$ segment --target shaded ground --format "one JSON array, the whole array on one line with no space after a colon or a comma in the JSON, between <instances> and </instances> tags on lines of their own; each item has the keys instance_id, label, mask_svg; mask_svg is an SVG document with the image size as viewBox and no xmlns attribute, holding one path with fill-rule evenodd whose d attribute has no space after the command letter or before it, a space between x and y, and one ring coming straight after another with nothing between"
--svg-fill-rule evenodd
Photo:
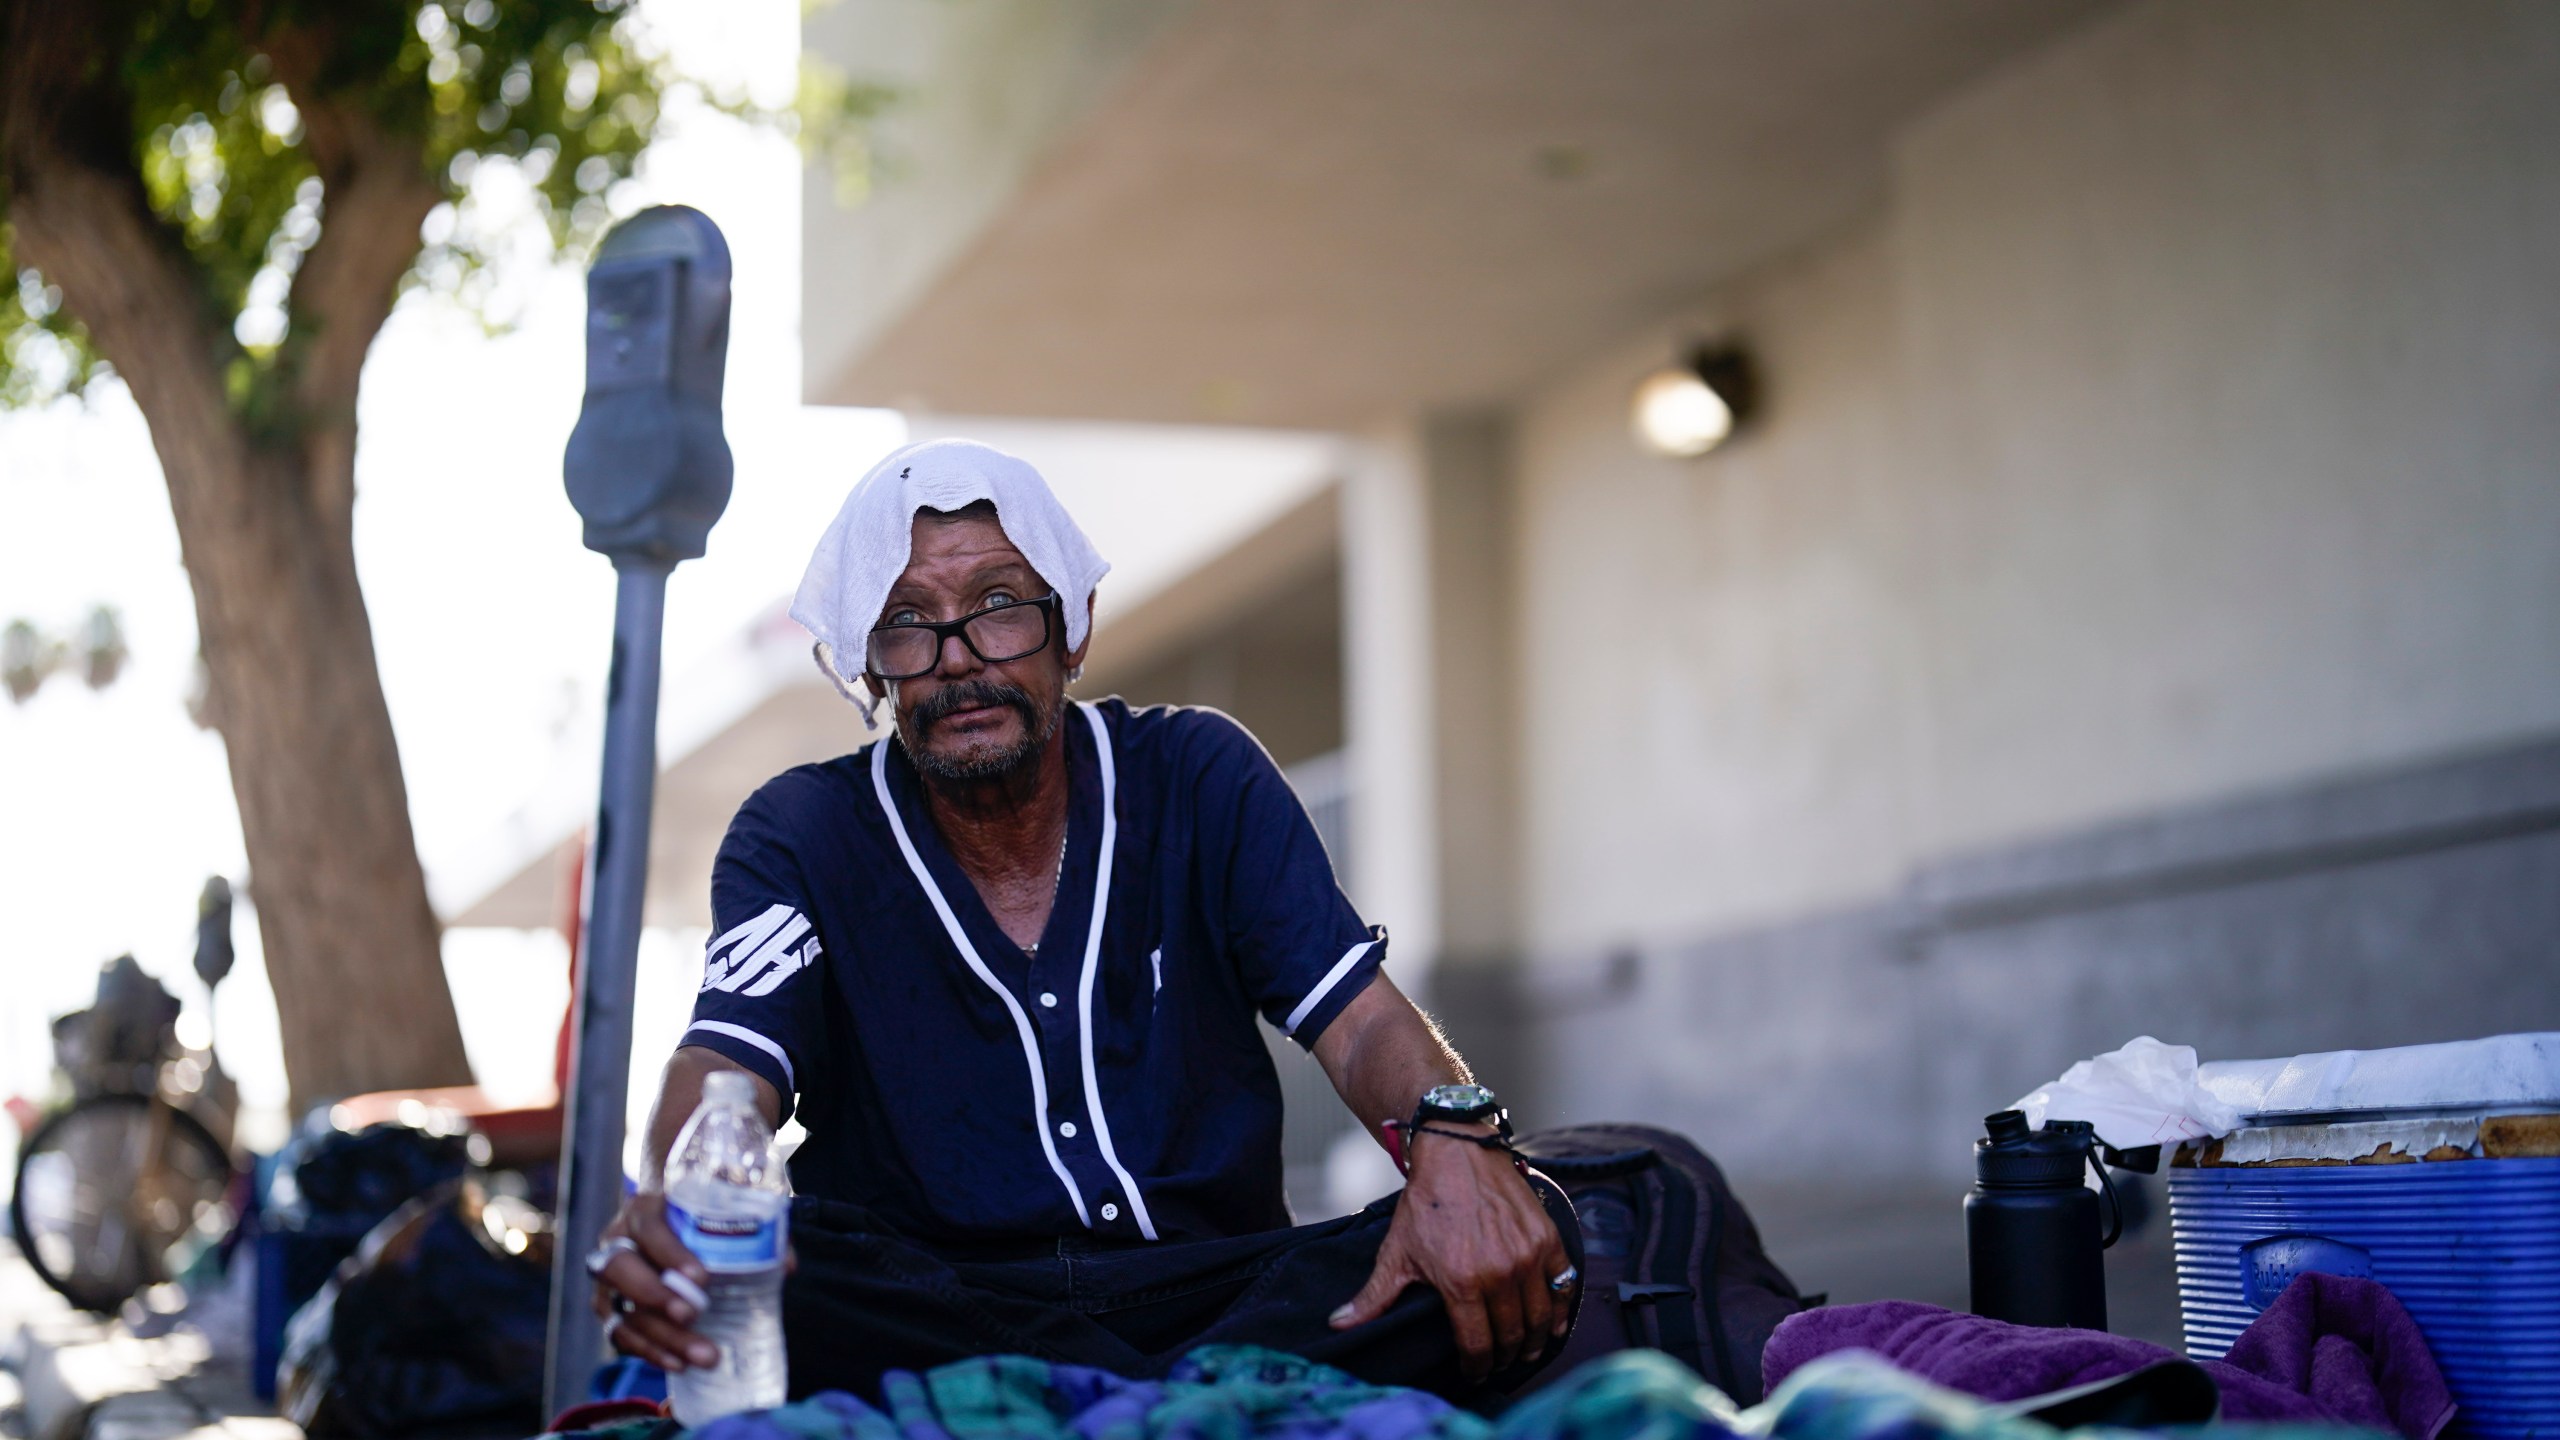
<instances>
[{"instance_id":1,"label":"shaded ground","mask_svg":"<svg viewBox=\"0 0 2560 1440\"><path fill-rule=\"evenodd\" d=\"M140 1339L128 1326L75 1312L43 1285L6 1240L0 1240L0 1437L19 1440L301 1440L301 1432L250 1396L242 1368L218 1362L198 1336L186 1331Z\"/></svg>"}]
</instances>

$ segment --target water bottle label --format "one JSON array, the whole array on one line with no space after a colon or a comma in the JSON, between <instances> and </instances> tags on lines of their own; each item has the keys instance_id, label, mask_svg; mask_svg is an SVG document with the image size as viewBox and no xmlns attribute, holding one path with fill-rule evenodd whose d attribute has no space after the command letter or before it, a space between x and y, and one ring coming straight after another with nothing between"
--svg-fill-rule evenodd
<instances>
[{"instance_id":1,"label":"water bottle label","mask_svg":"<svg viewBox=\"0 0 2560 1440\"><path fill-rule=\"evenodd\" d=\"M784 1219L780 1213L766 1219L737 1215L696 1215L670 1197L666 1205L667 1221L679 1240L707 1268L714 1271L748 1271L765 1269L782 1262Z\"/></svg>"}]
</instances>

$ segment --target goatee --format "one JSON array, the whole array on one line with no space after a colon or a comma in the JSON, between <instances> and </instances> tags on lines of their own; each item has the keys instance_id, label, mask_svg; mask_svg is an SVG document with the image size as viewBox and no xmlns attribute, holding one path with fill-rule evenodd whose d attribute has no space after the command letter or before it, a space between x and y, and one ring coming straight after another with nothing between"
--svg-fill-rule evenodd
<instances>
[{"instance_id":1,"label":"goatee","mask_svg":"<svg viewBox=\"0 0 2560 1440\"><path fill-rule=\"evenodd\" d=\"M1033 761L1056 733L1062 707L1043 710L1032 696L1018 686L974 679L944 686L918 705L911 718L914 734L903 737L910 758L922 774L946 783L974 783L1005 778ZM1009 708L1022 718L1024 739L995 751L980 751L961 757L937 755L927 743L933 726L957 711L994 706Z\"/></svg>"}]
</instances>

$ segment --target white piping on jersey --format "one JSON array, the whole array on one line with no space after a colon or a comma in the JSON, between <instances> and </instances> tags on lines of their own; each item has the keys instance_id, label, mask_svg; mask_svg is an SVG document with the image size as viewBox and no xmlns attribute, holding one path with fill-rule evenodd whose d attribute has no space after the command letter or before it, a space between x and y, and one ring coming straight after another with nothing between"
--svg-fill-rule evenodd
<instances>
[{"instance_id":1,"label":"white piping on jersey","mask_svg":"<svg viewBox=\"0 0 2560 1440\"><path fill-rule=\"evenodd\" d=\"M704 1031L738 1040L756 1047L773 1057L782 1068L786 1082L786 1095L797 1092L796 1073L786 1052L772 1040L748 1028L727 1022L708 1020L694 1020L684 1034L689 1035L695 1031Z\"/></svg>"},{"instance_id":2,"label":"white piping on jersey","mask_svg":"<svg viewBox=\"0 0 2560 1440\"><path fill-rule=\"evenodd\" d=\"M965 963L1001 1001L1014 1022L1026 1059L1035 1107L1035 1130L1047 1162L1068 1194L1080 1222L1092 1229L1092 1222L1072 1176L1060 1160L1051 1136L1046 1083L1031 1025L1021 1004L993 975L966 936L951 907L918 854L891 796L887 775L888 740L873 745L872 777L876 794L902 854Z\"/></svg>"},{"instance_id":3,"label":"white piping on jersey","mask_svg":"<svg viewBox=\"0 0 2560 1440\"><path fill-rule=\"evenodd\" d=\"M1079 986L1078 1007L1082 1073L1090 1119L1101 1156L1120 1183L1142 1235L1151 1242L1159 1238L1137 1184L1116 1155L1099 1093L1091 1012L1097 969L1098 951L1103 932L1116 840L1116 769L1112 743L1105 720L1095 706L1078 701L1094 732L1101 777L1102 824L1096 886Z\"/></svg>"},{"instance_id":4,"label":"white piping on jersey","mask_svg":"<svg viewBox=\"0 0 2560 1440\"><path fill-rule=\"evenodd\" d=\"M1293 1035L1298 1027L1323 999L1351 970L1362 957L1376 942L1372 939L1356 943L1345 953L1287 1017L1283 1030L1284 1035Z\"/></svg>"}]
</instances>

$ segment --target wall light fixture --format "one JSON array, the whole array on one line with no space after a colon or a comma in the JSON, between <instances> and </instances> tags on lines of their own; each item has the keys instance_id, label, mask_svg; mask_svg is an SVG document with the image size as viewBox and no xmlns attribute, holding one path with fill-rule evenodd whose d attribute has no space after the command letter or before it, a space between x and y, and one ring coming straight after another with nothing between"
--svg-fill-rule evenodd
<instances>
[{"instance_id":1,"label":"wall light fixture","mask_svg":"<svg viewBox=\"0 0 2560 1440\"><path fill-rule=\"evenodd\" d=\"M1632 427L1639 443L1654 453L1673 458L1695 458L1714 450L1751 419L1757 394L1753 368L1745 352L1733 345L1699 348L1683 362L1654 371L1637 386L1632 409Z\"/></svg>"}]
</instances>

